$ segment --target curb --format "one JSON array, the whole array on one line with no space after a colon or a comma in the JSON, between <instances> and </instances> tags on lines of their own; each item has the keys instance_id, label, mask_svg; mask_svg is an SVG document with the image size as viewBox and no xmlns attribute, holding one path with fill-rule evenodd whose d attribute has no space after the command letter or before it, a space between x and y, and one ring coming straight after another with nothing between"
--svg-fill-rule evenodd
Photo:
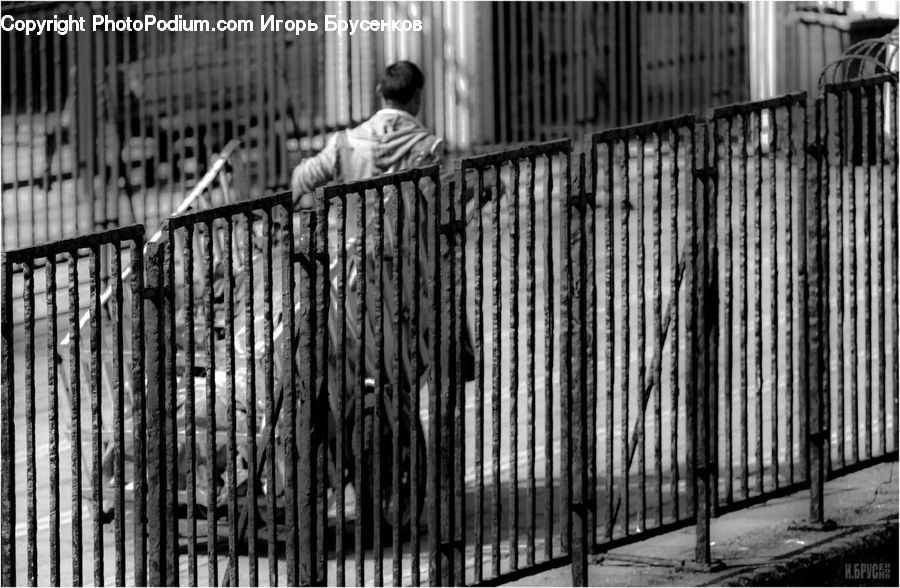
<instances>
[{"instance_id":1,"label":"curb","mask_svg":"<svg viewBox=\"0 0 900 588\"><path fill-rule=\"evenodd\" d=\"M841 534L802 553L756 567L752 570L725 577L721 576L706 585L741 586L780 585L897 585L898 569L898 521L895 516L893 519ZM869 562L874 563L890 563L890 576L886 578L864 579L846 578L844 562L849 563Z\"/></svg>"}]
</instances>

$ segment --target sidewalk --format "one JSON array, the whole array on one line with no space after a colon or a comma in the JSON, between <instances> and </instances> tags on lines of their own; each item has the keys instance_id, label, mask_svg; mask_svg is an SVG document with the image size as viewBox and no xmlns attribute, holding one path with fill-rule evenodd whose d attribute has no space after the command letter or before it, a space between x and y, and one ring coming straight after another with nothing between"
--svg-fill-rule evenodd
<instances>
[{"instance_id":1,"label":"sidewalk","mask_svg":"<svg viewBox=\"0 0 900 588\"><path fill-rule=\"evenodd\" d=\"M695 538L693 526L596 555L590 561L588 579L591 586L718 585L898 585L898 463L880 464L826 483L825 514L838 525L831 531L803 529L809 510L808 491L803 491L713 519L711 524L712 558L724 563L724 568L712 573L691 569ZM514 586L571 586L571 571L568 565L507 584ZM888 569L890 575L878 580Z\"/></svg>"}]
</instances>

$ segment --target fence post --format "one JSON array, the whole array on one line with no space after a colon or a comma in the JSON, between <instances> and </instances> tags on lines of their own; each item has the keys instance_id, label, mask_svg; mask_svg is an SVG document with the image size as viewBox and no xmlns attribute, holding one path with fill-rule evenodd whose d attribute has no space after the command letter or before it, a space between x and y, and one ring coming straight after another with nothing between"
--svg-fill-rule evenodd
<instances>
[{"instance_id":1,"label":"fence post","mask_svg":"<svg viewBox=\"0 0 900 588\"><path fill-rule=\"evenodd\" d=\"M570 515L572 522L570 539L572 580L572 586L587 586L588 522L589 507L587 474L588 470L586 377L587 369L587 343L588 339L586 309L586 257L585 224L586 201L590 198L585 192L585 157L582 152L578 157L577 187L568 191L566 204L571 214L570 232L568 238L573 261L572 266L572 329L567 336L572 338L570 368L572 372L569 389L564 391L571 396L569 419L572 451L571 456L572 469Z\"/></svg>"},{"instance_id":2,"label":"fence post","mask_svg":"<svg viewBox=\"0 0 900 588\"><path fill-rule=\"evenodd\" d=\"M166 554L165 453L163 428L164 420L164 367L165 351L162 279L163 275L163 250L157 242L149 242L147 248L146 270L147 276L144 301L146 322L146 361L147 383L146 391L147 447L147 518L148 550L147 582L151 586L162 586L168 584L166 568Z\"/></svg>"},{"instance_id":3,"label":"fence post","mask_svg":"<svg viewBox=\"0 0 900 588\"><path fill-rule=\"evenodd\" d=\"M694 179L691 210L693 220L691 224L691 261L693 268L689 292L691 309L689 326L692 364L688 367L693 376L689 385L692 392L694 419L692 433L694 437L693 475L694 495L694 509L696 524L695 563L709 569L713 566L710 545L711 494L714 481L715 456L712 452L711 393L715 388L716 337L718 332L716 328L717 303L712 266L716 259L716 243L712 237L716 218L715 202L712 198L711 182L715 181L717 170L709 161L709 126L705 122L694 127Z\"/></svg>"},{"instance_id":4,"label":"fence post","mask_svg":"<svg viewBox=\"0 0 900 588\"><path fill-rule=\"evenodd\" d=\"M808 471L810 486L810 501L809 522L814 525L824 525L824 443L829 440L823 416L823 381L824 359L823 346L826 339L822 329L826 293L823 288L822 279L824 262L822 248L826 237L822 230L822 204L827 205L827 197L822 199L822 175L825 150L821 140L821 114L823 103L822 99L815 99L812 108L807 109L807 137L812 134L812 142L807 141L805 152L806 162L806 179L803 196L800 200L798 246L801 311L799 335L800 341L801 392L806 398L806 414L800 415L807 420L807 432L804 442L808 456Z\"/></svg>"}]
</instances>

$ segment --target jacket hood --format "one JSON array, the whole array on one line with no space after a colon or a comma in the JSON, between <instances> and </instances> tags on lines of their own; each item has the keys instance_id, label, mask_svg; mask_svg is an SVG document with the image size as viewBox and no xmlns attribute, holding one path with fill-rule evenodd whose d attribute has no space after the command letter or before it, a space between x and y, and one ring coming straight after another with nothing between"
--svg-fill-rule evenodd
<instances>
[{"instance_id":1,"label":"jacket hood","mask_svg":"<svg viewBox=\"0 0 900 588\"><path fill-rule=\"evenodd\" d=\"M377 145L374 151L374 165L381 170L388 170L406 159L410 152L416 144L429 135L425 127L414 117L407 112L391 109L383 109L376 113L369 121Z\"/></svg>"}]
</instances>

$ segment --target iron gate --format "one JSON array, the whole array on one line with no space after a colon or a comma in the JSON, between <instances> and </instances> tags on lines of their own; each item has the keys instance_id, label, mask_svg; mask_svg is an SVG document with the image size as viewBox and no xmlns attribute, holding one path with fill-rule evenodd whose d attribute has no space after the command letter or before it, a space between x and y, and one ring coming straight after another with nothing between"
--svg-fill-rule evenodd
<instances>
[{"instance_id":1,"label":"iron gate","mask_svg":"<svg viewBox=\"0 0 900 588\"><path fill-rule=\"evenodd\" d=\"M796 248L798 225L796 221L806 183L807 101L805 92L772 99L714 109L711 122L714 141L714 165L717 172L716 193L724 196L718 207L716 224L722 233L718 258L720 302L720 344L717 364L721 377L715 382L721 392L721 410L713 419L721 433L714 436L718 483L713 488L715 505L725 507L806 479L804 444L807 429L806 412L802 359L796 337L803 300L796 294L801 244Z\"/></svg>"},{"instance_id":2,"label":"iron gate","mask_svg":"<svg viewBox=\"0 0 900 588\"><path fill-rule=\"evenodd\" d=\"M91 576L94 583L146 584L147 546L144 525L147 508L147 482L152 479L155 464L144 459L144 445L154 405L145 394L143 307L143 226L135 225L102 233L3 253L3 374L2 403L3 476L2 497L3 585L17 583L17 545L25 545L25 583L80 584ZM35 268L44 267L46 320L36 321ZM68 333L61 344L57 321L68 310ZM62 422L59 399L62 386L70 420ZM81 300L88 298L88 321L80 321ZM114 576L107 577L107 557L114 557ZM64 542L60 529L71 527L71 542ZM14 283L14 266L21 266L22 283ZM57 280L62 263L67 266L67 278ZM108 267L108 282L101 281L101 267ZM71 458L71 469L61 468L61 459ZM63 567L63 554L71 561L71 573ZM45 344L46 354L37 352L36 340ZM133 512L126 512L126 496L133 504ZM60 425L69 431L68 439L60 436ZM26 423L24 428L13 426L18 417ZM47 406L37 406L38 390ZM24 468L26 486L17 483ZM125 464L130 445L134 460ZM48 492L39 500L38 485ZM90 532L84 533L85 520L90 519ZM83 349L83 336L88 337L88 349ZM125 528L128 517L135 529ZM112 550L105 549L111 539L114 543ZM132 358L126 362L126 345ZM22 455L14 449L25 445ZM113 532L103 526L111 521ZM24 524L16 524L22 512ZM92 554L85 562L85 549ZM24 370L15 370L21 360ZM41 552L46 544L49 557ZM89 488L88 504L83 500Z\"/></svg>"},{"instance_id":3,"label":"iron gate","mask_svg":"<svg viewBox=\"0 0 900 588\"><path fill-rule=\"evenodd\" d=\"M825 411L831 434L825 450L828 472L838 472L898 452L898 370L900 363L898 352L898 320L897 103L897 74L887 74L856 81L827 85L815 104L821 127L821 189L828 202L823 208L826 240L823 284L830 302L823 316L829 335L825 353L829 361L825 375L830 393Z\"/></svg>"}]
</instances>

